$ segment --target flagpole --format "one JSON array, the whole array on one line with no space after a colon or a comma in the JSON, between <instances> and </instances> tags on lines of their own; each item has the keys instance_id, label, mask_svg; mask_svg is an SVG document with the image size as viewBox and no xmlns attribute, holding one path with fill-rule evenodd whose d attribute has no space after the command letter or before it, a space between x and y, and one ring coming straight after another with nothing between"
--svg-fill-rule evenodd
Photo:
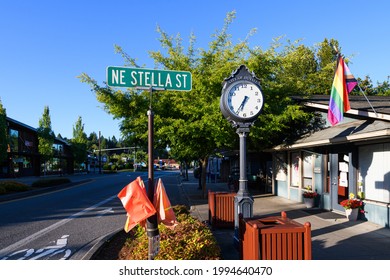
<instances>
[{"instance_id":1,"label":"flagpole","mask_svg":"<svg viewBox=\"0 0 390 280\"><path fill-rule=\"evenodd\" d=\"M378 115L376 111L367 97L364 92L361 88L359 83L357 84L358 86L360 91L363 95L369 104L371 108L375 114L378 119Z\"/></svg>"}]
</instances>

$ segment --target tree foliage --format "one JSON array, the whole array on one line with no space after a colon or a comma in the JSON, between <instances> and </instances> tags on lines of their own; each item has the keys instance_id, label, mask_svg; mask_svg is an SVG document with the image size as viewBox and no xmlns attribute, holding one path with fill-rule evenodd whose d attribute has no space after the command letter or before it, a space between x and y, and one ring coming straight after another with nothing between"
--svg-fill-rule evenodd
<instances>
[{"instance_id":1,"label":"tree foliage","mask_svg":"<svg viewBox=\"0 0 390 280\"><path fill-rule=\"evenodd\" d=\"M0 98L0 163L1 163L8 158L7 157L8 153L7 154L8 140L7 126L6 115L6 109L4 108Z\"/></svg>"},{"instance_id":2,"label":"tree foliage","mask_svg":"<svg viewBox=\"0 0 390 280\"><path fill-rule=\"evenodd\" d=\"M82 163L86 161L87 155L87 147L88 141L86 133L84 131L84 125L82 122L82 117L80 116L79 115L78 119L73 127L73 137L71 141L72 145L72 149L74 157L75 162L78 163Z\"/></svg>"},{"instance_id":3,"label":"tree foliage","mask_svg":"<svg viewBox=\"0 0 390 280\"><path fill-rule=\"evenodd\" d=\"M163 31L161 27L157 28L161 49L149 52L150 57L154 60L156 68L174 70L191 71L193 83L191 92L167 91L153 93L152 106L155 113L155 126L156 148L170 146L172 156L180 160L200 159L204 171L209 156L223 149L238 149L238 138L230 124L223 117L219 108L219 102L223 80L228 77L240 64L246 64L260 80L265 96L265 106L262 114L252 127L248 143L250 149L263 149L282 142L292 140L302 133L317 129L323 124L316 115L306 112L290 98L294 95L309 96L313 94L329 94L335 69L336 57L333 46L339 47L337 41L326 39L313 47L307 47L299 40L292 42L281 37L276 39L267 50L257 47L250 48L249 41L255 29L249 31L244 40L235 43L228 31L235 17L235 12L229 12L226 17L222 29L215 32L207 49L195 48L196 38L194 34L190 35L188 43L184 44L181 35L172 36ZM106 110L116 118L121 119L121 130L123 135L136 146L145 146L147 139L147 112L150 102L149 93L132 89L124 90L116 90L105 86L101 86L84 72L80 77L81 81L89 84L99 101L104 104ZM135 59L117 45L116 50L124 59L125 66L139 67ZM205 189L205 176L207 172L202 172L203 189Z\"/></svg>"},{"instance_id":4,"label":"tree foliage","mask_svg":"<svg viewBox=\"0 0 390 280\"><path fill-rule=\"evenodd\" d=\"M39 121L39 126L37 130L39 143L38 148L41 158L44 162L45 167L44 171L46 174L46 164L47 160L51 159L53 155L53 146L55 138L55 134L52 130L51 123L50 111L48 106L44 106L44 111L42 117Z\"/></svg>"}]
</instances>

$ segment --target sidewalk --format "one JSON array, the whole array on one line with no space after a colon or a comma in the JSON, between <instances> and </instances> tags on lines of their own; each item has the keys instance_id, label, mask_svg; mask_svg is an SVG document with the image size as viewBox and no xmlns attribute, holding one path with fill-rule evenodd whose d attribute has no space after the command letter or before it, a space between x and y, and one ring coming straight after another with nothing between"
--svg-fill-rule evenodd
<instances>
[{"instance_id":1,"label":"sidewalk","mask_svg":"<svg viewBox=\"0 0 390 280\"><path fill-rule=\"evenodd\" d=\"M307 209L303 203L295 202L281 197L270 195L253 195L254 200L253 211L253 216L280 216L281 211L285 211L288 217L302 224L310 221L312 229L312 256L313 260L390 260L390 229L382 227L373 223L365 221L348 221L344 215L332 212L322 211L319 209ZM181 185L182 189L188 200L191 207L191 213L202 221L208 221L208 203L207 198L202 198L202 190L198 190L198 180L193 177L193 174L189 174L189 181L182 181ZM226 260L239 260L239 253L233 244L234 229L214 229L213 233L221 248L222 254L222 258ZM207 185L207 190L216 191L228 191L227 183L221 183L209 182Z\"/></svg>"}]
</instances>

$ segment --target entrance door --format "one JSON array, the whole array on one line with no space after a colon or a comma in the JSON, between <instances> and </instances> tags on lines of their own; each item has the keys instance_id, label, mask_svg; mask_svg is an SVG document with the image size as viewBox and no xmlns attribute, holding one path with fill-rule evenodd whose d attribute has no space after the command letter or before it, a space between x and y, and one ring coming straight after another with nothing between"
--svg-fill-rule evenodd
<instances>
[{"instance_id":1,"label":"entrance door","mask_svg":"<svg viewBox=\"0 0 390 280\"><path fill-rule=\"evenodd\" d=\"M356 180L354 180L355 172L354 165L352 161L352 157L353 153L339 153L335 154L330 154L330 166L331 188L331 197L332 201L331 205L333 210L344 211L344 208L340 204L341 201L349 198L349 193L355 189Z\"/></svg>"}]
</instances>

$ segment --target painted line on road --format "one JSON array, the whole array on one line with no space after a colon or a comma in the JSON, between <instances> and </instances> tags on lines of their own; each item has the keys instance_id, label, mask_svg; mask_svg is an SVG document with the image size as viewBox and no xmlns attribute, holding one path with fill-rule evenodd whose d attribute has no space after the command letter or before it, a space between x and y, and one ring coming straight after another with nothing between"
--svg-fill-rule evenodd
<instances>
[{"instance_id":1,"label":"painted line on road","mask_svg":"<svg viewBox=\"0 0 390 280\"><path fill-rule=\"evenodd\" d=\"M93 210L102 205L112 200L118 196L114 195L94 205L83 210L55 223L50 226L43 229L7 247L1 250L0 251L0 256L4 256L17 249L28 244L29 243L37 239L41 236L51 231L56 229L61 226L86 213Z\"/></svg>"}]
</instances>

